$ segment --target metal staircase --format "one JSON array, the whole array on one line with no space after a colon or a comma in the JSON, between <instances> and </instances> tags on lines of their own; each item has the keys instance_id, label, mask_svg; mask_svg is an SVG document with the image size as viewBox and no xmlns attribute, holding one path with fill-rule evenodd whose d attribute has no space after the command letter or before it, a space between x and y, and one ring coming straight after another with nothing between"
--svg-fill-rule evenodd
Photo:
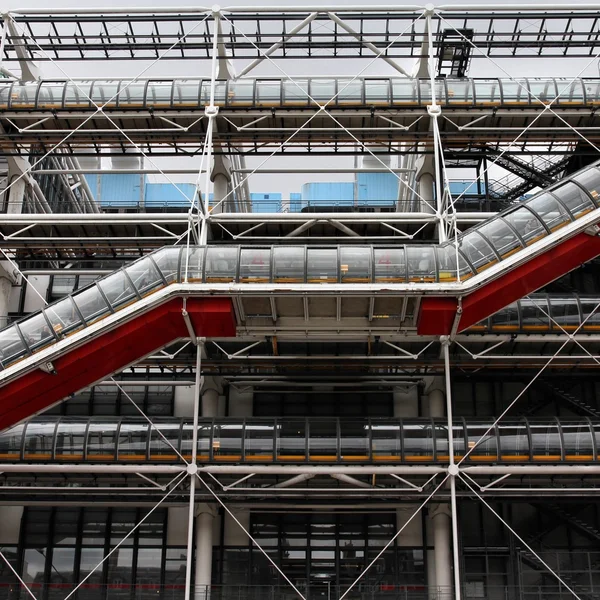
<instances>
[{"instance_id":1,"label":"metal staircase","mask_svg":"<svg viewBox=\"0 0 600 600\"><path fill-rule=\"evenodd\" d=\"M594 407L584 400L576 396L562 387L557 385L545 382L541 384L557 398L567 404L572 411L579 415L597 418L600 418L600 410Z\"/></svg>"}]
</instances>

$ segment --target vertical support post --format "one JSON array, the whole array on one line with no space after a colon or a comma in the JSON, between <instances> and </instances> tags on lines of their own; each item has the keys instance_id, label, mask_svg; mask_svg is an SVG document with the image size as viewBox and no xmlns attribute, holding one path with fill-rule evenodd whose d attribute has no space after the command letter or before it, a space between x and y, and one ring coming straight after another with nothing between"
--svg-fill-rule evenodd
<instances>
[{"instance_id":1,"label":"vertical support post","mask_svg":"<svg viewBox=\"0 0 600 600\"><path fill-rule=\"evenodd\" d=\"M448 433L449 457L449 465L448 472L450 476L451 506L452 542L454 573L455 600L461 600L460 571L459 538L458 540L458 520L456 496L456 480L459 470L454 458L455 454L453 436L452 401L449 351L450 339L446 336L442 336L440 339L442 345L444 357L444 364L446 387L446 398Z\"/></svg>"},{"instance_id":2,"label":"vertical support post","mask_svg":"<svg viewBox=\"0 0 600 600\"><path fill-rule=\"evenodd\" d=\"M217 67L219 26L220 14L220 7L216 5L212 7L213 15L213 38L211 64L211 76L209 104L205 109L205 114L208 118L207 133L206 142L207 146L206 157L206 168L205 189L204 208L199 235L200 245L206 245L208 237L209 214L209 200L210 186L213 156L213 134L218 107L214 104L215 98Z\"/></svg>"},{"instance_id":3,"label":"vertical support post","mask_svg":"<svg viewBox=\"0 0 600 600\"><path fill-rule=\"evenodd\" d=\"M187 552L186 561L186 583L184 595L184 600L190 600L192 585L192 560L194 536L195 492L196 486L197 458L198 421L199 417L201 386L201 366L203 345L203 341L198 337L197 342L196 371L194 393L193 426L192 439L192 453L191 460L187 468L187 471L190 478L190 492L188 518Z\"/></svg>"},{"instance_id":4,"label":"vertical support post","mask_svg":"<svg viewBox=\"0 0 600 600\"><path fill-rule=\"evenodd\" d=\"M445 219L444 217L445 211L443 203L442 172L442 167L441 162L443 159L440 152L440 140L438 122L437 120L441 113L441 108L437 102L436 93L435 62L432 26L432 17L435 8L431 5L426 5L425 12L427 25L428 47L428 67L431 91L431 103L427 108L432 121L434 152L435 178L436 202L436 209L438 220L438 233L439 241L443 242L448 239Z\"/></svg>"}]
</instances>

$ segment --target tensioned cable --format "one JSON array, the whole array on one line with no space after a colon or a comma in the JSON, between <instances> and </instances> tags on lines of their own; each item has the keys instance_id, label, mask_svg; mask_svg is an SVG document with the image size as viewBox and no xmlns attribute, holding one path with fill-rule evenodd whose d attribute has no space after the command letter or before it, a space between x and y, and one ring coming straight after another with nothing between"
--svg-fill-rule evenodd
<instances>
[{"instance_id":1,"label":"tensioned cable","mask_svg":"<svg viewBox=\"0 0 600 600\"><path fill-rule=\"evenodd\" d=\"M44 55L77 89L97 110L81 123L78 127L71 131L67 137L69 137L77 131L94 116L100 113L138 150L179 192L190 204L194 205L194 200L189 198L186 193L166 175L143 150L140 146L132 141L123 129L116 124L113 119L106 114L103 109L126 89L138 80L145 73L156 64L170 52L197 28L205 22L210 15L208 13L202 20L198 21L195 26L178 39L158 57L147 66L135 77L127 83L124 87L120 89L102 105L97 104L89 95L85 90L78 86L76 81L66 73L59 63L46 53L36 40L22 28L13 20L13 22L21 31L22 35L31 40ZM46 154L27 169L15 180L6 188L0 194L4 193L15 183L55 150L65 142L67 138L64 138L60 143L56 145Z\"/></svg>"},{"instance_id":2,"label":"tensioned cable","mask_svg":"<svg viewBox=\"0 0 600 600\"><path fill-rule=\"evenodd\" d=\"M135 532L155 510L157 510L177 488L179 485L187 476L186 471L178 474L167 484L167 487L172 485L172 487L159 502L144 515L131 531L125 535L119 543L106 554L103 558L77 585L63 600L68 600L73 596L86 580L90 578L95 571Z\"/></svg>"},{"instance_id":3,"label":"tensioned cable","mask_svg":"<svg viewBox=\"0 0 600 600\"><path fill-rule=\"evenodd\" d=\"M482 435L478 441L469 449L457 464L459 467L468 457L488 435L515 404L525 393L559 354L562 350L571 340L571 335L567 339L541 368L538 372L524 388L494 422ZM600 307L600 301L596 306L577 328L575 332L572 335L576 335L592 316Z\"/></svg>"},{"instance_id":4,"label":"tensioned cable","mask_svg":"<svg viewBox=\"0 0 600 600\"><path fill-rule=\"evenodd\" d=\"M198 479L223 508L245 533L251 541L294 590L302 600L307 600L306 598L263 548L256 541L249 531L244 527L233 513L197 472L196 475Z\"/></svg>"},{"instance_id":5,"label":"tensioned cable","mask_svg":"<svg viewBox=\"0 0 600 600\"><path fill-rule=\"evenodd\" d=\"M467 42L485 58L506 74L509 79L514 82L526 91L528 95L538 101L544 108L520 134L517 138L501 151L499 155L494 160L490 161L490 165L484 170L482 174L487 173L492 166L511 148L530 127L548 111L558 118L563 122L585 141L600 152L599 148L591 142L575 128L568 123L557 113L550 107L567 91L574 82L578 80L584 71L600 57L600 51L583 67L576 76L572 78L567 86L562 90L548 103L543 102L540 98L531 92L520 82L512 76L487 54L466 37L449 22L445 20L441 14L436 11L441 21L443 22L456 32L461 38ZM474 181L454 200L456 201L463 197L466 193L474 185Z\"/></svg>"},{"instance_id":6,"label":"tensioned cable","mask_svg":"<svg viewBox=\"0 0 600 600\"><path fill-rule=\"evenodd\" d=\"M459 473L459 476L463 482L471 491L499 520L535 557L547 570L554 577L578 600L582 600L578 594L540 557L522 537L518 535L514 529L497 513L481 495L474 489L463 475Z\"/></svg>"},{"instance_id":7,"label":"tensioned cable","mask_svg":"<svg viewBox=\"0 0 600 600\"><path fill-rule=\"evenodd\" d=\"M261 49L238 27L223 14L222 18L229 23L232 28L237 31L269 62L278 70L317 106L318 110L309 121L322 112L326 114L343 130L397 178L401 183L407 187L435 212L435 208L430 203L425 200L396 173L363 143L359 140L328 111L326 109L345 89L373 64L394 44L422 18L422 14L414 20L384 48L362 69L344 85L345 86L323 105L313 97L305 90L283 69L268 55ZM250 173L238 186L250 178L264 163L264 161ZM216 205L213 209L226 199L234 190L233 190ZM299 132L299 128L293 135ZM267 158L272 158L272 154Z\"/></svg>"}]
</instances>

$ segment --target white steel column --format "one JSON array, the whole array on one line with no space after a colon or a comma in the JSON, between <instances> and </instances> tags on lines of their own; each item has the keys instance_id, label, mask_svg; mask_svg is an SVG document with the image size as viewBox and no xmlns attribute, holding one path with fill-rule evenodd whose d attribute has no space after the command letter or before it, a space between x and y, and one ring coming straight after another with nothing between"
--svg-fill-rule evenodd
<instances>
[{"instance_id":1,"label":"white steel column","mask_svg":"<svg viewBox=\"0 0 600 600\"><path fill-rule=\"evenodd\" d=\"M195 589L194 600L208 600L210 597L210 589L212 578L213 529L213 522L215 515L215 511L209 504L202 503L197 507L196 514L195 583Z\"/></svg>"},{"instance_id":2,"label":"white steel column","mask_svg":"<svg viewBox=\"0 0 600 600\"><path fill-rule=\"evenodd\" d=\"M218 410L219 392L215 387L211 387L202 391L202 417L209 417L213 418L218 416Z\"/></svg>"}]
</instances>

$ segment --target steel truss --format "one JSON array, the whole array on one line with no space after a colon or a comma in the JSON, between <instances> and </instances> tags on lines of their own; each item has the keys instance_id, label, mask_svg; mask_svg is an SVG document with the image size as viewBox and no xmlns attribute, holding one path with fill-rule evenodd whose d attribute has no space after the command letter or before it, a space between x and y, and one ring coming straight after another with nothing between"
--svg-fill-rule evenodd
<instances>
[{"instance_id":1,"label":"steel truss","mask_svg":"<svg viewBox=\"0 0 600 600\"><path fill-rule=\"evenodd\" d=\"M127 60L206 59L211 61L211 98L202 122L204 141L186 150L193 156L201 154L207 165L219 153L236 151L247 142L239 138L229 138L214 126L219 120L214 100L219 38L228 42L233 58L269 60L305 57L376 57L399 69L395 59L419 56L428 22L428 60L433 68L449 31L475 29L468 42L473 46L472 60L530 55L533 47L537 56L568 56L594 59L600 50L596 5L556 5L552 10L540 8L464 7L347 8L322 6L276 11L272 8L226 9L116 9L65 11L26 10L5 15L1 55L7 63L32 61L95 60L105 57ZM187 501L189 509L186 576L186 600L192 592L192 546L196 502L210 500L235 518L225 501L253 498L315 499L328 498L405 498L421 502L417 510L389 542L387 547L430 501L451 501L454 600L460 600L462 592L458 540L457 497L477 498L489 508L485 498L543 495L596 495L600 468L595 465L473 466L455 462L452 428L451 368L459 366L449 348L460 348L470 364L488 365L524 359L519 355L501 355L493 351L516 340L511 336L487 336L485 349L469 349L470 336L430 340L438 352L435 362L418 362L424 348L402 348L399 338L390 332L384 341L396 351L388 355L356 356L352 359L387 363L388 369L406 359L412 371L432 365L445 375L450 466L389 467L197 465L195 453L189 463L182 457L181 466L153 465L3 465L3 492L55 495L60 490L69 503L77 488L55 485L56 478L65 474L96 475L92 493L107 497L115 492L152 498L154 509L164 503ZM416 196L430 205L441 239L452 239L458 229L457 200L449 194L445 158L444 113L433 92L427 111L432 130L411 139L427 143L427 150L435 155L437 201ZM203 201L193 197L185 220L169 216L162 220L154 215L144 221L146 238L132 246L137 252L167 241L207 240L211 223L225 227L228 215L211 215L208 209L210 179L201 164L199 172L207 175ZM582 335L585 320L573 331L557 330L553 355L533 359L527 367L541 366L530 382L491 426L496 426L537 378L557 364L585 361L596 369L599 363L594 344L599 340ZM46 244L50 236L41 223L16 219L3 221L3 247L10 249ZM376 143L396 152L390 141L361 136L335 112L318 103L315 113L335 124L345 138L332 146L378 157L367 144ZM110 131L103 142L128 144L147 157L154 145L168 144L172 139L145 141L132 135L125 123L93 103ZM18 127L6 137L14 153L23 152L23 144L43 141L45 156L67 142L72 150L85 122L85 118L74 129L61 131L56 139L29 138ZM189 332L195 351L194 448L196 444L202 377L216 362L201 355L205 342ZM541 111L557 121L569 142L583 140L597 151L595 134L570 124L551 102ZM256 355L229 346L223 353L231 363L298 360L298 356ZM510 144L497 152L496 161L531 135L533 121L505 135ZM267 150L268 158L287 147L293 137L307 126L305 121L279 137L269 134L276 151ZM310 339L311 324L307 318L303 328L296 324L276 335ZM84 227L93 223L78 215L72 220L50 217L51 226ZM251 345L273 333L270 327L240 332ZM17 486L12 476L31 474L34 478L26 486ZM124 480L121 487L101 487L115 476ZM86 230L74 233L68 247L85 237ZM105 557L103 563L141 524L143 520ZM260 484L266 476L279 478L269 487ZM348 331L352 339L364 339L356 327ZM36 227L43 233L37 238L24 235ZM576 598L580 597L558 575L554 575ZM290 580L282 573L298 597L305 598ZM101 217L111 227L122 219ZM382 478L383 485L368 483L374 475ZM175 356L146 358L148 364ZM105 243L106 231L91 243ZM131 249L131 231L122 245ZM33 599L35 593L15 574ZM297 27L313 13L304 30ZM578 356L562 353L576 347ZM279 566L252 540L279 571ZM393 227L393 219L386 216L384 223ZM336 360L350 362L350 357L337 356ZM316 29L324 23L332 24L329 29ZM305 149L312 149L312 142L303 141ZM12 31L6 26L9 19L15 26ZM460 141L468 147L474 138ZM85 579L65 599L74 595ZM220 205L232 192L217 201Z\"/></svg>"}]
</instances>

